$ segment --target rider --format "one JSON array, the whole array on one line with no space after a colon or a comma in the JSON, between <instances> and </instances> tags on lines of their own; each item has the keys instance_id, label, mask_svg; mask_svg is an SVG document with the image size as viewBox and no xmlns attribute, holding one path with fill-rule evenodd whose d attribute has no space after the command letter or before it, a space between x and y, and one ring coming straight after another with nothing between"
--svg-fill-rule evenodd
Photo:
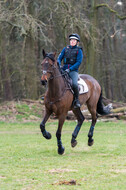
<instances>
[{"instance_id":1,"label":"rider","mask_svg":"<svg viewBox=\"0 0 126 190\"><path fill-rule=\"evenodd\" d=\"M67 45L69 46L63 48L63 49L58 57L57 61L59 64L60 67L62 59L64 61L63 70L64 70L69 73L70 78L71 76L72 81L72 85L74 93L74 108L79 108L80 106L79 97L78 82L77 84L78 78L78 69L82 61L83 57L83 55L82 48L78 46L80 41L80 36L78 34L74 33L70 35L69 34L69 39L70 45Z\"/></svg>"}]
</instances>

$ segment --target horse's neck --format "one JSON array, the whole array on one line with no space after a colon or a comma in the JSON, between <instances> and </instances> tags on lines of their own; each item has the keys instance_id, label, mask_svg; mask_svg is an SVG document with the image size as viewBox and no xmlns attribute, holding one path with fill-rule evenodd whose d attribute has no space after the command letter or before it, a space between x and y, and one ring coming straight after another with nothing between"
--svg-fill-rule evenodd
<instances>
[{"instance_id":1,"label":"horse's neck","mask_svg":"<svg viewBox=\"0 0 126 190\"><path fill-rule=\"evenodd\" d=\"M58 68L57 67L54 71L53 80L52 78L49 82L49 87L48 85L49 89L48 87L49 96L53 98L57 98L61 96L62 96L63 93L65 88L65 83L63 77L62 77L60 72Z\"/></svg>"}]
</instances>

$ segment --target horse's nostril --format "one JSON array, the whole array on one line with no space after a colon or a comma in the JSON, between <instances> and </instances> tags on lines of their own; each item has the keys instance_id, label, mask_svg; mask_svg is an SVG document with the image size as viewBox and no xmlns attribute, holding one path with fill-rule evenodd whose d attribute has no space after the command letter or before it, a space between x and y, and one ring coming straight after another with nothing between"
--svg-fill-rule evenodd
<instances>
[{"instance_id":1,"label":"horse's nostril","mask_svg":"<svg viewBox=\"0 0 126 190\"><path fill-rule=\"evenodd\" d=\"M41 80L41 83L44 87L47 83L47 81L45 80Z\"/></svg>"}]
</instances>

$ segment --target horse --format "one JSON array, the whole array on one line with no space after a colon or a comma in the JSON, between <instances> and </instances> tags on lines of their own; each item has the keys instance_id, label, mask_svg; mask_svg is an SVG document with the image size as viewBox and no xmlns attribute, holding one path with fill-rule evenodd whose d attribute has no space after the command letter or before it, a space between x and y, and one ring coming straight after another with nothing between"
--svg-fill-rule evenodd
<instances>
[{"instance_id":1,"label":"horse","mask_svg":"<svg viewBox=\"0 0 126 190\"><path fill-rule=\"evenodd\" d=\"M44 117L41 123L40 124L40 129L43 136L47 139L51 139L51 134L45 129L45 125L51 114L54 112L58 119L58 128L56 132L57 143L58 149L58 154L62 155L64 153L65 149L63 145L62 146L61 136L62 128L68 112L70 110L72 110L77 119L77 124L72 134L71 145L73 147L77 146L77 141L76 139L82 125L85 119L84 115L82 113L80 108L75 109L73 105L74 95L71 90L70 86L69 86L64 78L62 73L60 71L56 58L56 52L46 53L44 49L43 52L43 60L41 64L42 69L42 73L41 82L43 86L47 83L48 87L45 94L44 98L45 112ZM91 113L92 119L92 120L88 135L88 145L91 146L93 145L94 141L93 137L94 129L97 119L98 114L105 115L110 113L110 107L108 106L104 106L102 102L102 93L101 88L97 80L92 77L92 76L86 74L82 74L78 76L81 77L86 83L88 87L88 92L83 94L79 95L79 100L81 105L86 104L90 113Z\"/></svg>"}]
</instances>

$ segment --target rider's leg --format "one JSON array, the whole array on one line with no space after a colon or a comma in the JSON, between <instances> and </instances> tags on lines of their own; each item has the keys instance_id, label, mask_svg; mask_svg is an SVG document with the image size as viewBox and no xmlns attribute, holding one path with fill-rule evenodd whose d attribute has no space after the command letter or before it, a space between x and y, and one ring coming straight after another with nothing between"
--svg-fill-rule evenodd
<instances>
[{"instance_id":1,"label":"rider's leg","mask_svg":"<svg viewBox=\"0 0 126 190\"><path fill-rule=\"evenodd\" d=\"M72 80L72 85L74 93L74 108L76 108L80 107L79 96L78 83L77 84L78 78L78 73L75 71L70 71L69 74Z\"/></svg>"}]
</instances>

